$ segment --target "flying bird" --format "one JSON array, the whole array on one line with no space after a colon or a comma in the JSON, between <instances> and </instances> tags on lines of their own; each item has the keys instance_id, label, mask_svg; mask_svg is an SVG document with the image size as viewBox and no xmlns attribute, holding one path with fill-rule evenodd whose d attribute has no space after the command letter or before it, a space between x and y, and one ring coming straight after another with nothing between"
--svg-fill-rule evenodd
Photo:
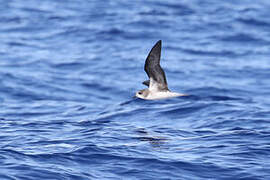
<instances>
[{"instance_id":1,"label":"flying bird","mask_svg":"<svg viewBox=\"0 0 270 180\"><path fill-rule=\"evenodd\" d=\"M149 78L149 80L144 81L143 84L147 86L148 86L148 88L138 91L135 96L139 98L149 100L153 100L169 98L181 96L187 96L184 94L173 92L171 92L168 88L167 82L164 70L161 68L160 64L161 50L161 46L162 42L160 39L153 47L147 57L145 63L144 69L147 74Z\"/></svg>"}]
</instances>

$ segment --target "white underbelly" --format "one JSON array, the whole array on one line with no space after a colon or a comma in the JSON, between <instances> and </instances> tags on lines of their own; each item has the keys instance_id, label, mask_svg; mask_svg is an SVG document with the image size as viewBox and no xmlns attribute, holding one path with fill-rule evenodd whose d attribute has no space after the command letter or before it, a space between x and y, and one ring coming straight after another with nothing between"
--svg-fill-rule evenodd
<instances>
[{"instance_id":1,"label":"white underbelly","mask_svg":"<svg viewBox=\"0 0 270 180\"><path fill-rule=\"evenodd\" d=\"M153 100L162 99L176 97L180 96L184 96L184 94L176 93L168 91L164 92L150 92L149 95L144 99Z\"/></svg>"}]
</instances>

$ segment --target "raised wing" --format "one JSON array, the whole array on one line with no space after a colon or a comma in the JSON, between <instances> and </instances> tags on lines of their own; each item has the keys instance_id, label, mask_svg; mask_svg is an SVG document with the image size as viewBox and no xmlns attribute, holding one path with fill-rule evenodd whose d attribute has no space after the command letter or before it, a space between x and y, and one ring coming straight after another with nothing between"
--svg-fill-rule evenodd
<instances>
[{"instance_id":1,"label":"raised wing","mask_svg":"<svg viewBox=\"0 0 270 180\"><path fill-rule=\"evenodd\" d=\"M152 91L167 91L168 89L165 73L164 72L160 65L161 49L161 40L159 40L154 46L151 50L146 59L144 69L148 76L150 80L149 86L149 90ZM143 84L145 84L144 82Z\"/></svg>"}]
</instances>

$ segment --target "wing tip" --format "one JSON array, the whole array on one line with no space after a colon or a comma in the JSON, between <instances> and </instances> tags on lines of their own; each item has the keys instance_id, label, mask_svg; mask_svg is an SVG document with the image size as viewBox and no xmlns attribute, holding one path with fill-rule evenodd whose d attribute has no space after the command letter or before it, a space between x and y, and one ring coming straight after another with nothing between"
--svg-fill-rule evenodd
<instances>
[{"instance_id":1,"label":"wing tip","mask_svg":"<svg viewBox=\"0 0 270 180\"><path fill-rule=\"evenodd\" d=\"M154 47L158 45L159 46L161 47L162 43L162 40L158 40L154 46Z\"/></svg>"},{"instance_id":2,"label":"wing tip","mask_svg":"<svg viewBox=\"0 0 270 180\"><path fill-rule=\"evenodd\" d=\"M156 43L152 48L149 54L153 53L158 54L162 53L161 52L162 40L157 41Z\"/></svg>"},{"instance_id":3,"label":"wing tip","mask_svg":"<svg viewBox=\"0 0 270 180\"><path fill-rule=\"evenodd\" d=\"M150 84L150 80L147 80L142 83L143 84L149 87Z\"/></svg>"}]
</instances>

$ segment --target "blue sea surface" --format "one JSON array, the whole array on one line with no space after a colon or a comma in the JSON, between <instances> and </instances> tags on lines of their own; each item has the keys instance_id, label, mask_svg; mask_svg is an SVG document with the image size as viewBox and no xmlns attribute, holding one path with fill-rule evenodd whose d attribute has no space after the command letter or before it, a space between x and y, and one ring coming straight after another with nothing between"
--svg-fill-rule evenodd
<instances>
[{"instance_id":1,"label":"blue sea surface","mask_svg":"<svg viewBox=\"0 0 270 180\"><path fill-rule=\"evenodd\" d=\"M179 179L188 180L211 179L233 179L266 180L270 178L270 0L255 1L249 0L234 1L230 0L165 0L130 1L118 0L56 0L7 0L0 2L0 180L24 180L51 179L55 180L122 179ZM149 79L143 69L146 56L154 44L161 39L163 44L161 64L166 74L169 87L172 91L188 94L188 96L162 100L150 101L133 98L136 91L145 88L142 82Z\"/></svg>"}]
</instances>

